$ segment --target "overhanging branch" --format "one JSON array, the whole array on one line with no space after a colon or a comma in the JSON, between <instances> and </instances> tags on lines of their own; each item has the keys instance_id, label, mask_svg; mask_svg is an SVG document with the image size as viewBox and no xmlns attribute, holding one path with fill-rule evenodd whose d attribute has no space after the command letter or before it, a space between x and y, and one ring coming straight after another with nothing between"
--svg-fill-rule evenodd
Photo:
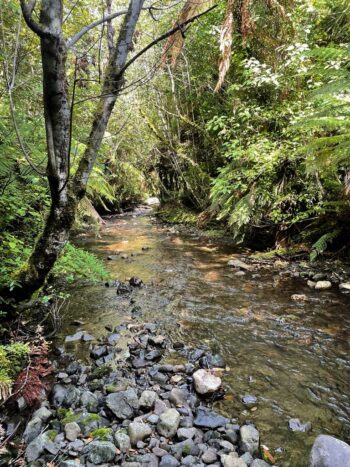
<instances>
[{"instance_id":1,"label":"overhanging branch","mask_svg":"<svg viewBox=\"0 0 350 467\"><path fill-rule=\"evenodd\" d=\"M36 0L31 0L27 3L26 4L25 0L20 0L20 3L23 16L28 27L40 37L44 37L48 35L49 33L33 20L32 15L33 12L36 4Z\"/></svg>"},{"instance_id":2,"label":"overhanging branch","mask_svg":"<svg viewBox=\"0 0 350 467\"><path fill-rule=\"evenodd\" d=\"M190 18L186 21L176 26L151 42L145 47L131 58L119 72L118 75L121 76L125 73L126 69L130 67L137 59L150 49L160 42L166 39L174 34L179 31L183 31L184 27L193 22L202 16L208 13L217 7L217 3L211 7L203 12Z\"/></svg>"}]
</instances>

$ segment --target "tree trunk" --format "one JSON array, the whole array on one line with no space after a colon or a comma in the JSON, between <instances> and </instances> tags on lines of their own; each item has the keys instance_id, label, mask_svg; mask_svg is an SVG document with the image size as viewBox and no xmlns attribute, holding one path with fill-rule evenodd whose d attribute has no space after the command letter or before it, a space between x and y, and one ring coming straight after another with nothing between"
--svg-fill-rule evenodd
<instances>
[{"instance_id":1,"label":"tree trunk","mask_svg":"<svg viewBox=\"0 0 350 467\"><path fill-rule=\"evenodd\" d=\"M86 149L73 180L68 182L70 167L69 155L70 147L70 109L66 76L66 60L67 48L61 32L62 18L62 0L42 0L40 23L45 32L41 37L41 45L43 76L43 92L48 159L47 173L51 194L51 208L43 231L36 243L25 270L20 273L17 279L21 285L10 293L0 294L5 297L11 296L19 300L30 298L33 293L43 286L47 277L68 240L70 231L73 225L79 201L84 197L89 176L96 160L110 117L124 81L122 72L132 45L133 35L145 0L131 0L120 31L115 49L110 57L104 80L100 100L95 113L91 130Z\"/></svg>"}]
</instances>

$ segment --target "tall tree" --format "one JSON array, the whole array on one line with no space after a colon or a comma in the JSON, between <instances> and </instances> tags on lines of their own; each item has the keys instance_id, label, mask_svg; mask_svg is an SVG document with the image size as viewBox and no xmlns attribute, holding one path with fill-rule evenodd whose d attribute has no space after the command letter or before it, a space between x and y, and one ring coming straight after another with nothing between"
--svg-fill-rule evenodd
<instances>
[{"instance_id":1,"label":"tall tree","mask_svg":"<svg viewBox=\"0 0 350 467\"><path fill-rule=\"evenodd\" d=\"M25 270L21 272L18 281L21 285L10 294L18 299L28 298L36 290L41 287L67 241L75 216L78 204L85 194L89 177L94 165L110 118L125 81L124 77L126 69L141 55L155 45L188 25L200 15L190 17L153 41L127 61L129 54L132 49L135 32L142 10L150 11L159 9L152 5L144 6L145 0L130 0L128 8L111 14L86 26L69 40L65 39L63 32L63 21L64 0L41 0L39 21L35 20L34 12L37 0L20 0L23 16L28 27L40 38L41 48L43 84L43 98L48 162L46 174L48 179L51 196L51 208L44 228L35 245ZM70 172L70 155L72 131L72 107L69 99L67 69L67 54L83 36L93 28L120 16L124 17L115 43L111 45L112 35L109 26L109 59L105 71L101 92L95 110L92 124L85 151L79 162L77 172L72 176Z\"/></svg>"}]
</instances>

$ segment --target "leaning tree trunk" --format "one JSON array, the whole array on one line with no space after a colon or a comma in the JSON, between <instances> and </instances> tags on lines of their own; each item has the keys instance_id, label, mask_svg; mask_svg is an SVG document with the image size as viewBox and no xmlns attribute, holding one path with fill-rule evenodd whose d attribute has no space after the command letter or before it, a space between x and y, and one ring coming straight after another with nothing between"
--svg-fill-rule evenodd
<instances>
[{"instance_id":1,"label":"leaning tree trunk","mask_svg":"<svg viewBox=\"0 0 350 467\"><path fill-rule=\"evenodd\" d=\"M86 149L73 179L69 181L70 121L71 115L68 96L68 88L66 76L66 63L67 47L62 35L62 0L42 0L40 23L43 29L41 33L41 44L43 75L43 92L48 158L47 174L51 193L51 208L43 231L36 243L25 270L21 272L18 278L21 287L14 290L12 294L18 300L27 299L42 286L68 240L70 230L74 222L78 204L85 194L88 180L99 150L111 115L123 83L123 70L126 63L128 54L132 46L132 40L144 0L131 0L120 31L116 46L109 60L99 103L96 109L92 126Z\"/></svg>"}]
</instances>

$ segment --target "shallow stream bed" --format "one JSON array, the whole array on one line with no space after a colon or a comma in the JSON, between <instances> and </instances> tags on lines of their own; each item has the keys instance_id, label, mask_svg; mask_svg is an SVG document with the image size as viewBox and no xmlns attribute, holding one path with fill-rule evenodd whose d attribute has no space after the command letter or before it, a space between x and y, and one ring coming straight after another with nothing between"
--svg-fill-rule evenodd
<instances>
[{"instance_id":1,"label":"shallow stream bed","mask_svg":"<svg viewBox=\"0 0 350 467\"><path fill-rule=\"evenodd\" d=\"M175 228L162 225L149 215L132 216L110 219L102 231L100 238L89 237L79 240L80 245L104 259L113 278L123 281L132 276L139 276L145 284L144 288L134 290L130 304L130 296L117 295L115 287L107 287L103 284L93 286L79 285L74 287L69 305L65 312L62 335L73 334L77 329L71 324L72 320L83 320L83 328L97 338L106 333L105 325L115 326L131 318L131 308L141 306L143 321L160 322L174 338L196 347L205 346L224 357L227 367L224 379L227 396L225 400L216 402L216 409L232 417L254 421L261 434L262 442L273 451L283 449L280 465L292 467L305 467L312 442L319 433L331 434L349 443L350 439L350 296L340 293L335 287L326 291L315 291L308 288L303 280L286 276L278 268L248 272L243 276L236 276L234 271L226 266L227 260L241 253L233 247L201 238L194 232L180 235ZM312 429L306 433L291 432L288 428L288 420L297 417L303 422L311 421ZM249 393L259 399L252 409L246 408L241 398ZM309 302L296 302L290 298L294 294L307 294ZM109 262L106 257L117 252L129 255L125 260L120 253Z\"/></svg>"}]
</instances>

